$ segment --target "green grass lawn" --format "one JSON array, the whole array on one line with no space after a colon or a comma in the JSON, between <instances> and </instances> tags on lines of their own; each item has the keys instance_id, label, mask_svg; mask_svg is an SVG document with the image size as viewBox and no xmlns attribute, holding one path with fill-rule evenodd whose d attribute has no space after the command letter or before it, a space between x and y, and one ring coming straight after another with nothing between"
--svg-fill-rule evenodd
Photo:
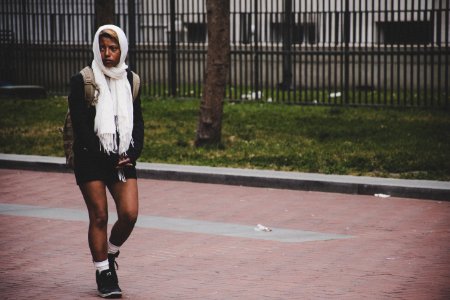
<instances>
[{"instance_id":1,"label":"green grass lawn","mask_svg":"<svg viewBox=\"0 0 450 300\"><path fill-rule=\"evenodd\" d=\"M226 102L224 108L222 145L206 148L195 148L193 144L198 118L199 100L144 99L142 103L145 123L145 145L140 161L179 164L247 168L339 174L442 180L450 181L450 111L425 109L361 108L306 106L253 102L235 104ZM7 153L63 156L62 139L59 129L63 123L67 105L65 98L59 97L40 100L0 99L0 152Z\"/></svg>"}]
</instances>

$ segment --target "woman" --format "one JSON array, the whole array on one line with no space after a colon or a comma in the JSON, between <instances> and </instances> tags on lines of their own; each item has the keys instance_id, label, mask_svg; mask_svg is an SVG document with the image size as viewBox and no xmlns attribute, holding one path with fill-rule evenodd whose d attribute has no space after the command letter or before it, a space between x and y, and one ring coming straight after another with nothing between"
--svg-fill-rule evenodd
<instances>
[{"instance_id":1,"label":"woman","mask_svg":"<svg viewBox=\"0 0 450 300\"><path fill-rule=\"evenodd\" d=\"M88 235L89 245L96 271L96 278L99 296L107 298L120 298L122 294L115 269L115 259L119 253L119 247L126 241L133 229L138 216L138 191L135 165L143 146L143 121L139 93L134 101L132 93L133 77L125 62L128 50L128 43L125 34L119 27L112 25L100 26L96 33L93 42L94 59L91 65L97 89L96 96L97 100L89 105L85 100L83 76L79 73L71 77L71 89L69 97L69 106L74 133L74 171L76 179L85 201L89 214L89 230ZM116 205L118 220L113 226L108 241L107 236L108 213L106 187L112 196Z\"/></svg>"}]
</instances>

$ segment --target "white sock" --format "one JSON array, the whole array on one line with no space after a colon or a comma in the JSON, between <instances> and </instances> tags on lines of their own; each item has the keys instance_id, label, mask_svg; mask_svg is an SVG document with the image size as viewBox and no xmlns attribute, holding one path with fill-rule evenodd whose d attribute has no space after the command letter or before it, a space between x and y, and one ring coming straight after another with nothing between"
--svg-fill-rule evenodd
<instances>
[{"instance_id":1,"label":"white sock","mask_svg":"<svg viewBox=\"0 0 450 300\"><path fill-rule=\"evenodd\" d=\"M97 262L94 261L94 265L96 269L100 274L101 272L109 269L109 261L107 260L103 260L105 261Z\"/></svg>"},{"instance_id":2,"label":"white sock","mask_svg":"<svg viewBox=\"0 0 450 300\"><path fill-rule=\"evenodd\" d=\"M116 254L119 250L120 246L117 246L113 244L109 241L108 242L108 254Z\"/></svg>"}]
</instances>

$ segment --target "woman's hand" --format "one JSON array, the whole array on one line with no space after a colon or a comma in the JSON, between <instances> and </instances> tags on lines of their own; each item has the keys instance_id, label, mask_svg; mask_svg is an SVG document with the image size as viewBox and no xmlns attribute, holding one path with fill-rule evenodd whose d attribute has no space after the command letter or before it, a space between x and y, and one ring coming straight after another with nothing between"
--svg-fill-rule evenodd
<instances>
[{"instance_id":1,"label":"woman's hand","mask_svg":"<svg viewBox=\"0 0 450 300\"><path fill-rule=\"evenodd\" d=\"M119 159L118 163L116 167L117 168L121 168L133 166L133 165L130 158L126 156L121 156Z\"/></svg>"}]
</instances>

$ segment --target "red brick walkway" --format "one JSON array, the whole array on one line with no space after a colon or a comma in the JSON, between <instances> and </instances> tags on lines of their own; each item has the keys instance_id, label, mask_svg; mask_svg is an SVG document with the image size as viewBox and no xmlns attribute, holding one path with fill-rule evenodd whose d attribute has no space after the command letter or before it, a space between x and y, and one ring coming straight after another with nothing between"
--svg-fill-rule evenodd
<instances>
[{"instance_id":1,"label":"red brick walkway","mask_svg":"<svg viewBox=\"0 0 450 300\"><path fill-rule=\"evenodd\" d=\"M254 226L259 223L270 227L348 235L353 238L297 243L291 243L137 227L129 241L121 248L119 278L126 299L450 299L450 202L324 193L167 181L139 180L140 201L140 215L155 216ZM94 272L87 245L87 222L50 219L7 215L0 213L0 290L2 299L96 299ZM72 174L49 173L0 169L0 204L28 205L86 211Z\"/></svg>"}]
</instances>

